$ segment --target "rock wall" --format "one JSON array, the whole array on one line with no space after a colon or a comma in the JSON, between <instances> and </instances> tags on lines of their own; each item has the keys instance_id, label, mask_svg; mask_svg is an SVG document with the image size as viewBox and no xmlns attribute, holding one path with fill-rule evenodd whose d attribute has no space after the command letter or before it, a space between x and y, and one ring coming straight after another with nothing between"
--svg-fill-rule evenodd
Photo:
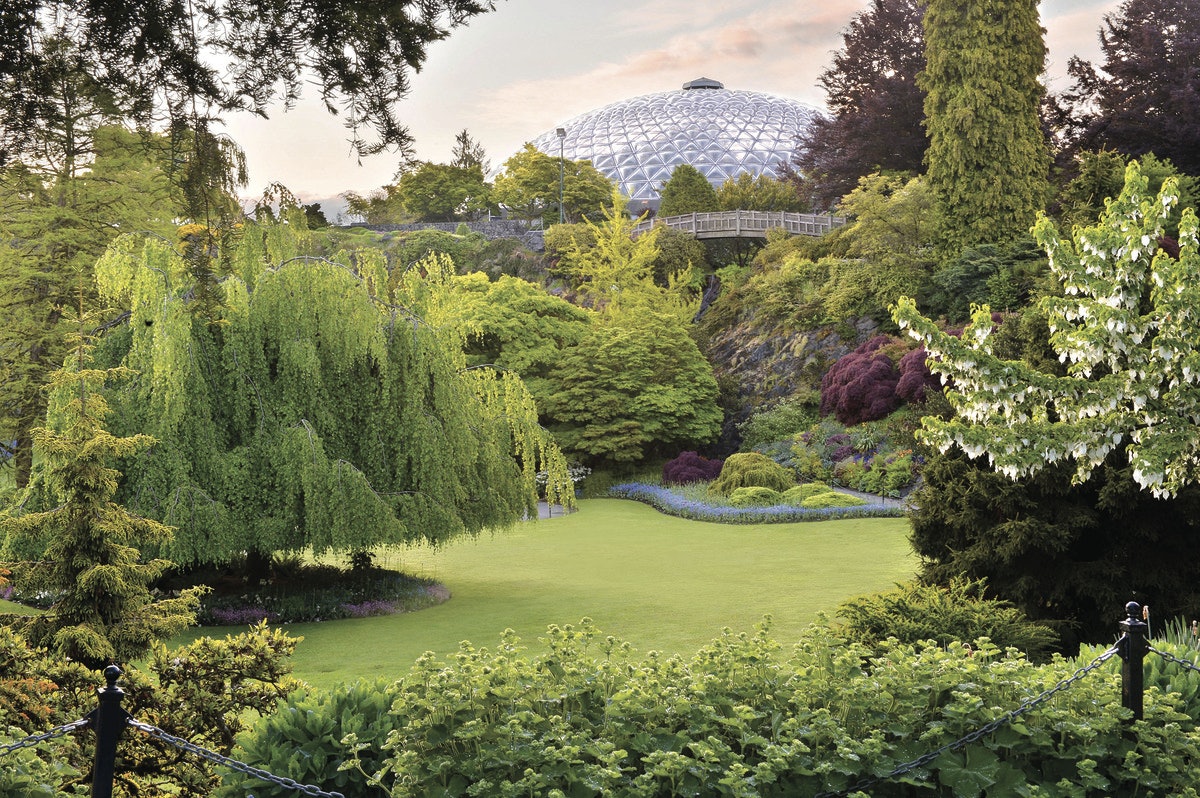
<instances>
[{"instance_id":1,"label":"rock wall","mask_svg":"<svg viewBox=\"0 0 1200 798\"><path fill-rule=\"evenodd\" d=\"M772 322L763 323L750 319L712 335L707 343L706 352L720 383L734 388L736 395L733 411L726 420L719 447L723 453L734 451L740 442L735 428L758 410L771 407L797 394L819 389L822 376L832 363L876 334L878 326L874 320L864 317L843 324L802 331L787 330Z\"/></svg>"}]
</instances>

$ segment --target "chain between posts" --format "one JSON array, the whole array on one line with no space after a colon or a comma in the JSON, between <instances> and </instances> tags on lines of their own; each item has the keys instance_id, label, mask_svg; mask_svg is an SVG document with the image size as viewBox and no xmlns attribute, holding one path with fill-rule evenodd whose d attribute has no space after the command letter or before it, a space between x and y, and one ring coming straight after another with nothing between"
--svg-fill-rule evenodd
<instances>
[{"instance_id":1,"label":"chain between posts","mask_svg":"<svg viewBox=\"0 0 1200 798\"><path fill-rule=\"evenodd\" d=\"M842 798L926 766L948 751L956 751L989 735L1068 688L1118 654L1124 638L1123 636L1117 643L1088 664L1041 693L1023 702L1017 707L976 730L911 761L901 764L886 774L865 779L849 787L836 791L819 793L815 798Z\"/></svg>"},{"instance_id":2,"label":"chain between posts","mask_svg":"<svg viewBox=\"0 0 1200 798\"><path fill-rule=\"evenodd\" d=\"M90 725L90 718L84 718L51 729L42 733L31 735L25 738L10 743L0 744L0 756L23 748L31 748L43 742L75 732Z\"/></svg>"},{"instance_id":3,"label":"chain between posts","mask_svg":"<svg viewBox=\"0 0 1200 798\"><path fill-rule=\"evenodd\" d=\"M290 778L277 776L269 772L223 755L171 734L155 726L129 718L127 722L129 726L144 732L153 738L169 744L186 752L194 754L211 762L279 786L308 795L323 798L346 798L342 793L321 791L317 786L302 784Z\"/></svg>"},{"instance_id":4,"label":"chain between posts","mask_svg":"<svg viewBox=\"0 0 1200 798\"><path fill-rule=\"evenodd\" d=\"M1200 672L1200 668L1194 663L1188 660L1182 659L1171 654L1157 649L1152 646L1147 646L1148 651L1157 655L1167 661L1181 666L1191 671Z\"/></svg>"}]
</instances>

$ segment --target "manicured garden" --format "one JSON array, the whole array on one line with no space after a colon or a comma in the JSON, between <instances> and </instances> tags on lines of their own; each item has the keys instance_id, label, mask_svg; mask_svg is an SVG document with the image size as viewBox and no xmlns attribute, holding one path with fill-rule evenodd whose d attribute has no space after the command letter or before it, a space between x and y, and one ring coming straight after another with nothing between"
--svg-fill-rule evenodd
<instances>
[{"instance_id":1,"label":"manicured garden","mask_svg":"<svg viewBox=\"0 0 1200 798\"><path fill-rule=\"evenodd\" d=\"M378 557L378 564L438 580L452 592L451 600L420 612L288 626L288 633L305 636L294 657L296 675L318 687L362 677L399 677L426 651L447 657L466 639L478 647L494 647L509 627L534 651L541 651L547 626L577 623L584 617L643 652L652 650L689 655L719 636L724 627L747 632L769 613L774 638L787 644L821 612L832 612L840 602L854 595L885 589L911 576L915 565L907 540L907 521L899 518L874 518L805 523L731 525L691 521L667 516L643 504L613 499L583 500L576 514L520 525L508 531L433 548L388 549ZM234 629L194 629L174 643Z\"/></svg>"}]
</instances>

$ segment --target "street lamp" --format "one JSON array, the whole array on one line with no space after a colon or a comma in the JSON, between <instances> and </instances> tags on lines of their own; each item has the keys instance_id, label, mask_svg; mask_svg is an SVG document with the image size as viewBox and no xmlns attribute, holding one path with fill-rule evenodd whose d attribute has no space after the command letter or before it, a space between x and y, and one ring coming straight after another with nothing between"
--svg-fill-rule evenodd
<instances>
[{"instance_id":1,"label":"street lamp","mask_svg":"<svg viewBox=\"0 0 1200 798\"><path fill-rule=\"evenodd\" d=\"M560 144L560 170L559 193L559 208L560 224L565 223L565 213L563 204L564 184L564 145L566 133L565 128L559 127L556 131Z\"/></svg>"}]
</instances>

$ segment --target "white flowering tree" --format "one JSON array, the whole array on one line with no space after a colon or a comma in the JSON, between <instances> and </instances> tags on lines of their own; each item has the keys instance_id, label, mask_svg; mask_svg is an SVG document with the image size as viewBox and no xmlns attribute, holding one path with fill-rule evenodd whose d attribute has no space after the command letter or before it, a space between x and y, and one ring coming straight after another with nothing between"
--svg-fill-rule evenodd
<instances>
[{"instance_id":1,"label":"white flowering tree","mask_svg":"<svg viewBox=\"0 0 1200 798\"><path fill-rule=\"evenodd\" d=\"M956 414L951 420L925 418L920 436L943 452L956 445L972 458L985 456L998 471L1014 479L1065 459L1075 462L1075 482L1082 483L1113 451L1123 447L1137 483L1158 498L1170 497L1200 478L1200 256L1195 210L1184 209L1179 225L1177 258L1159 244L1179 197L1175 179L1166 180L1157 196L1147 196L1147 182L1136 162L1129 165L1123 190L1093 227L1077 227L1069 240L1062 238L1052 222L1042 217L1034 228L1035 239L1048 251L1051 272L1061 284L1063 295L1043 298L1042 306L1049 319L1051 345L1068 368L1065 376L1048 375L1020 362L995 357L990 340L995 324L987 307L978 307L960 339L947 334L918 312L912 299L903 298L892 308L896 324L923 343L930 356L930 369L941 375Z\"/></svg>"}]
</instances>

